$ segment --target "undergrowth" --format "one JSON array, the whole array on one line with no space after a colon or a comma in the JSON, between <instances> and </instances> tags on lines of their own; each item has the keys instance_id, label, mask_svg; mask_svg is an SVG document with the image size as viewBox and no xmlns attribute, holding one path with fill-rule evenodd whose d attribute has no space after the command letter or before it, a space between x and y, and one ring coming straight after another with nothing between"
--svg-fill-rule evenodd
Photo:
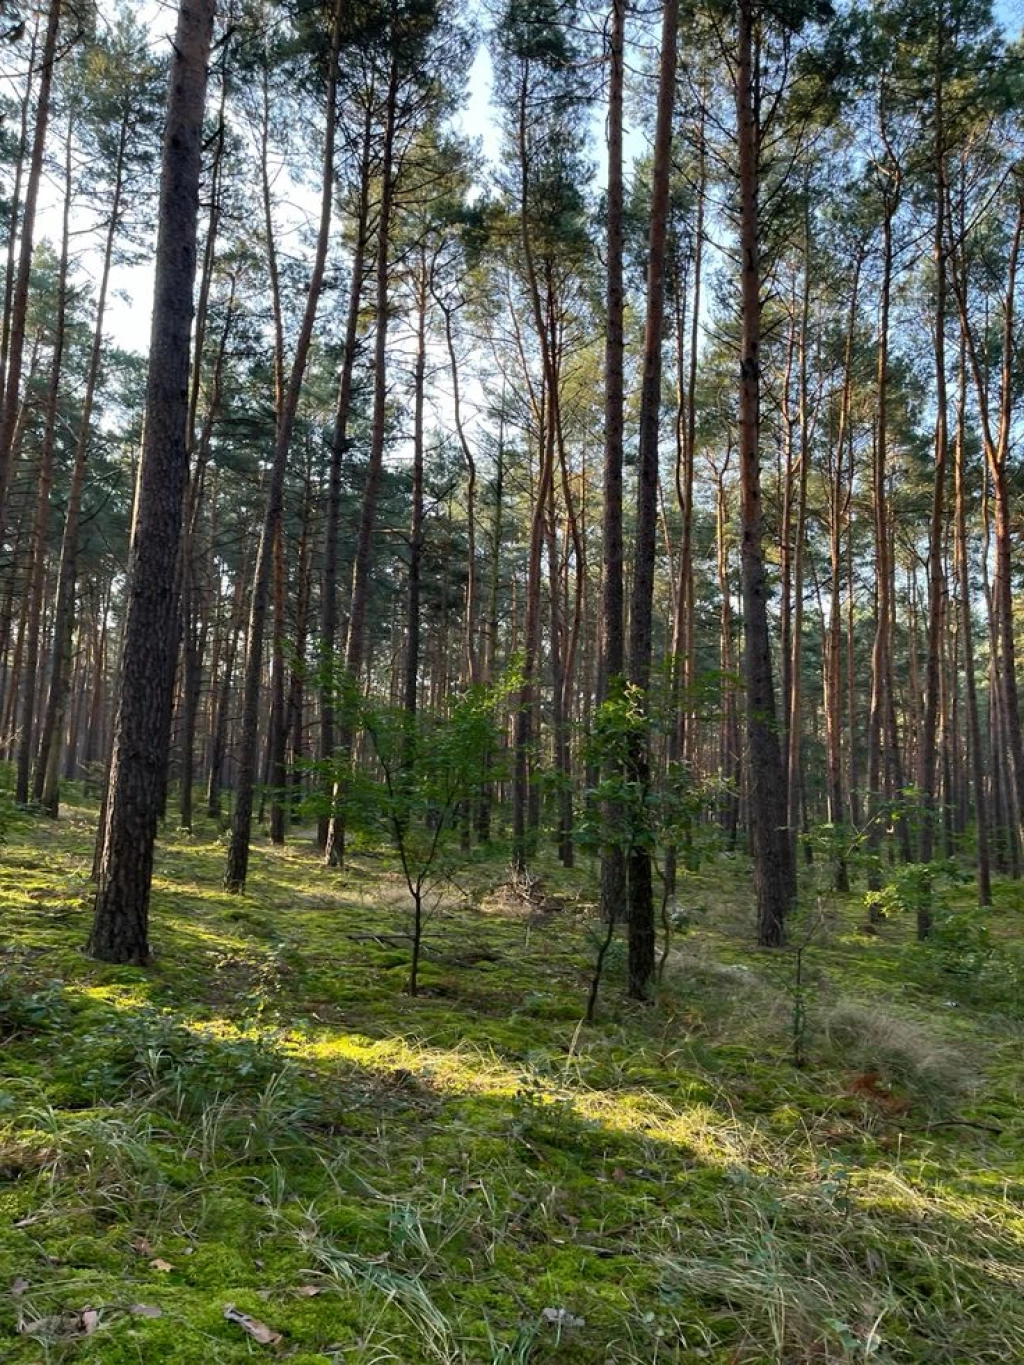
<instances>
[{"instance_id":1,"label":"undergrowth","mask_svg":"<svg viewBox=\"0 0 1024 1365\"><path fill-rule=\"evenodd\" d=\"M231 898L218 888L223 851L214 836L166 841L157 860L151 969L109 967L85 959L93 811L80 807L59 823L17 820L0 855L0 903L7 931L0 972L0 1354L9 1362L223 1362L282 1357L297 1362L481 1362L918 1362L929 1365L1024 1359L1024 1196L1020 996L1008 972L1024 914L1008 887L984 919L951 901L931 946L912 943L913 925L895 916L866 935L862 900L836 900L804 956L805 1066L791 1065L791 959L749 948L751 910L744 867L724 858L684 884L701 913L670 957L655 1006L624 1004L621 954L612 953L596 1024L582 1026L593 944L592 872L539 867L545 892L526 904L504 889L500 862L472 861L428 923L419 997L406 996L408 945L403 892L386 857L364 848L343 873L321 869L307 841L255 850L249 895Z\"/></svg>"}]
</instances>

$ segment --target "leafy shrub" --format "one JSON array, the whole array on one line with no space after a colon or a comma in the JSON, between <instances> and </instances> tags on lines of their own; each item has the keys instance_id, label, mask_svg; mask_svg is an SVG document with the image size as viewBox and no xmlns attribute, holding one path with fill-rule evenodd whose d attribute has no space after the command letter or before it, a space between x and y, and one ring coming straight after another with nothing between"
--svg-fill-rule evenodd
<instances>
[{"instance_id":1,"label":"leafy shrub","mask_svg":"<svg viewBox=\"0 0 1024 1365\"><path fill-rule=\"evenodd\" d=\"M45 1032L56 1028L64 1016L62 989L57 982L37 990L30 989L11 972L0 970L0 1039Z\"/></svg>"},{"instance_id":2,"label":"leafy shrub","mask_svg":"<svg viewBox=\"0 0 1024 1365\"><path fill-rule=\"evenodd\" d=\"M1024 957L1018 944L1003 943L992 931L989 911L972 908L942 911L936 916L930 940L914 954L908 953L908 970L918 979L984 1007L1019 1016L1024 1014Z\"/></svg>"},{"instance_id":3,"label":"leafy shrub","mask_svg":"<svg viewBox=\"0 0 1024 1365\"><path fill-rule=\"evenodd\" d=\"M868 890L863 902L875 920L905 915L916 916L922 908L931 908L933 913L942 911L949 886L958 878L955 865L945 862L909 863L892 869L889 881L878 890Z\"/></svg>"}]
</instances>

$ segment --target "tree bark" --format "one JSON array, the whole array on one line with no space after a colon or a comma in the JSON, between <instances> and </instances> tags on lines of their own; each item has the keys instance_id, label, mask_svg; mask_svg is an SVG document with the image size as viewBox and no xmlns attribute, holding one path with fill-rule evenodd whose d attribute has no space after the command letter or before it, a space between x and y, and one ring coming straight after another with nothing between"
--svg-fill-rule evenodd
<instances>
[{"instance_id":1,"label":"tree bark","mask_svg":"<svg viewBox=\"0 0 1024 1365\"><path fill-rule=\"evenodd\" d=\"M624 77L625 0L612 0L609 42L608 129L608 171L606 225L605 439L603 471L601 645L598 663L598 704L606 701L615 689L622 690L625 664L623 560L624 339L624 291L623 268L624 242L623 126ZM601 852L601 915L608 923L623 918L627 912L626 855L623 826L625 816L616 802L605 802L601 817L610 834ZM614 764L606 764L604 776L612 781L618 775Z\"/></svg>"},{"instance_id":2,"label":"tree bark","mask_svg":"<svg viewBox=\"0 0 1024 1365\"><path fill-rule=\"evenodd\" d=\"M758 80L754 55L754 5L752 0L739 0L735 91L738 129L742 330L741 341L739 421L742 555L741 566L744 631L743 673L746 692L748 785L757 912L757 935L760 946L780 946L784 940L786 917L796 902L796 884L783 795L785 789L773 685L767 610L767 588L762 544L764 532L760 490L760 386L761 296L759 223L759 177L760 141Z\"/></svg>"},{"instance_id":3,"label":"tree bark","mask_svg":"<svg viewBox=\"0 0 1024 1365\"><path fill-rule=\"evenodd\" d=\"M154 298L144 442L134 519L119 697L99 868L99 879L89 951L102 960L144 964L148 959L148 912L157 816L164 786L171 677L170 641L174 609L174 583L187 470L186 438L190 336L192 322L203 117L215 0L183 0L178 17L165 128L161 175Z\"/></svg>"},{"instance_id":4,"label":"tree bark","mask_svg":"<svg viewBox=\"0 0 1024 1365\"><path fill-rule=\"evenodd\" d=\"M650 783L650 737L646 722L652 655L654 582L659 471L659 432L665 292L665 274L672 125L675 100L678 0L666 0L663 6L658 94L652 174L651 222L649 235L638 463L636 525L630 605L628 673L645 715L645 725L631 733L627 775L640 794L634 816L642 825L632 835L627 859L629 926L628 976L630 997L641 1000L650 997L655 971L655 931L650 831L642 827L646 822L646 796Z\"/></svg>"}]
</instances>

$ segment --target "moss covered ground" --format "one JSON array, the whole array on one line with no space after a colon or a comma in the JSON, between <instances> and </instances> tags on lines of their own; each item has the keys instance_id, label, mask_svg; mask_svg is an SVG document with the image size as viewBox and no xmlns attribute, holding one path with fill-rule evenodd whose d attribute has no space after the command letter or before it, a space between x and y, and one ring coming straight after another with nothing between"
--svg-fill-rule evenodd
<instances>
[{"instance_id":1,"label":"moss covered ground","mask_svg":"<svg viewBox=\"0 0 1024 1365\"><path fill-rule=\"evenodd\" d=\"M793 952L759 953L749 943L753 912L744 865L721 857L682 886L690 928L675 937L656 1004L634 1007L622 999L623 952L613 948L595 1025L581 1023L594 953L593 869L540 869L545 884L530 903L507 891L499 858L470 860L429 919L421 995L406 995L408 921L400 883L380 850L356 850L343 873L321 868L307 839L255 849L247 896L222 893L223 846L213 832L161 842L152 910L153 965L146 970L100 965L85 958L94 811L80 805L56 823L26 817L15 823L0 854L0 1359L13 1362L231 1362L263 1357L298 1362L596 1362L1024 1362L1024 1130L1019 886L999 885L993 912L944 916L935 946L920 947L898 914L867 933L862 897L809 899L800 991ZM970 903L968 885L946 893L954 907ZM794 1027L806 1061L793 1065Z\"/></svg>"}]
</instances>

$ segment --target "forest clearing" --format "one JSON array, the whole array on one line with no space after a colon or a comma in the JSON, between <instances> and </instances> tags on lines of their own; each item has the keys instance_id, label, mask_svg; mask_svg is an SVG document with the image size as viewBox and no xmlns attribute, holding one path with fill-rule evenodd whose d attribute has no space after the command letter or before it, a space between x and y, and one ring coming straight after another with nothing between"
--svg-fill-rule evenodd
<instances>
[{"instance_id":1,"label":"forest clearing","mask_svg":"<svg viewBox=\"0 0 1024 1365\"><path fill-rule=\"evenodd\" d=\"M427 923L420 993L409 997L409 905L386 849L357 847L345 872L323 868L310 840L255 847L251 890L239 899L218 887L222 845L209 831L165 842L154 880L154 963L147 969L96 964L80 952L88 924L94 809L72 804L66 822L18 821L3 855L2 895L6 940L0 971L0 1339L8 1361L93 1361L482 1362L1005 1362L1024 1358L1024 1153L1021 886L1001 881L982 925L963 884L948 888L949 922L936 945L915 942L911 913L894 913L869 935L862 895L831 895L804 952L800 1067L794 1066L795 953L752 949L749 874L726 859L683 880L691 927L676 931L655 1006L624 1003L625 952L608 963L595 1024L582 1022L598 939L591 867L571 874L550 861L533 905L502 889L508 870L486 856L469 859Z\"/></svg>"},{"instance_id":2,"label":"forest clearing","mask_svg":"<svg viewBox=\"0 0 1024 1365\"><path fill-rule=\"evenodd\" d=\"M1021 717L1024 497L1024 37L1003 0L0 0L0 1358L17 1363L295 1362L608 1365L1024 1362L1024 722Z\"/></svg>"}]
</instances>

